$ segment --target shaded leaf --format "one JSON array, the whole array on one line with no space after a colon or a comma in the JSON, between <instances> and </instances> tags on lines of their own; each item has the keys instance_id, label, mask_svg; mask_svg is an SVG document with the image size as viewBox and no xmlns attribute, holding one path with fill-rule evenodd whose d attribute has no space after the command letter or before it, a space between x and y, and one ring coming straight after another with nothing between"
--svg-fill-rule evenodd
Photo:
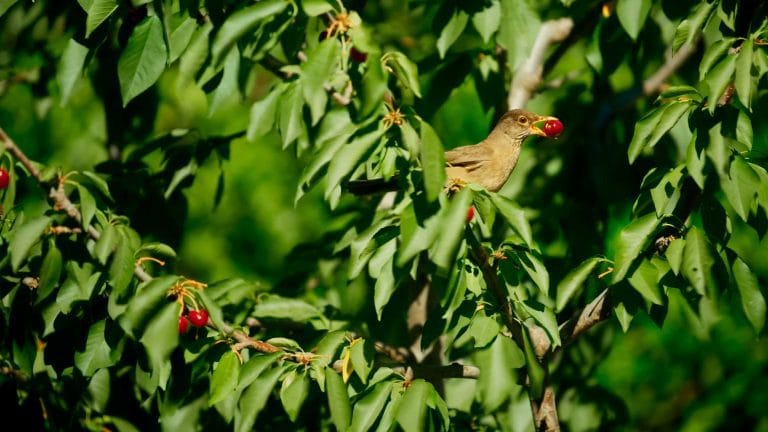
<instances>
[{"instance_id":1,"label":"shaded leaf","mask_svg":"<svg viewBox=\"0 0 768 432\"><path fill-rule=\"evenodd\" d=\"M61 106L65 106L77 81L82 75L85 62L88 52L88 48L80 44L73 39L70 39L62 54L57 71L56 78L58 84L61 92Z\"/></svg>"},{"instance_id":2,"label":"shaded leaf","mask_svg":"<svg viewBox=\"0 0 768 432\"><path fill-rule=\"evenodd\" d=\"M27 257L33 245L38 242L51 222L49 217L43 216L27 221L16 230L9 242L8 248L10 255L12 268L14 272L18 271L21 265Z\"/></svg>"},{"instance_id":3,"label":"shaded leaf","mask_svg":"<svg viewBox=\"0 0 768 432\"><path fill-rule=\"evenodd\" d=\"M521 238L525 243L529 247L533 245L532 233L530 225L525 215L525 212L512 200L503 196L491 192L490 196L493 203L507 222L509 223L511 227Z\"/></svg>"},{"instance_id":4,"label":"shaded leaf","mask_svg":"<svg viewBox=\"0 0 768 432\"><path fill-rule=\"evenodd\" d=\"M630 164L634 162L641 153L648 148L653 148L658 141L671 129L675 126L682 116L686 114L692 106L689 102L671 102L660 107L643 117L635 126L633 137L628 149L628 155Z\"/></svg>"},{"instance_id":5,"label":"shaded leaf","mask_svg":"<svg viewBox=\"0 0 768 432\"><path fill-rule=\"evenodd\" d=\"M301 65L301 89L304 100L310 109L313 126L318 123L325 111L328 99L328 95L325 89L325 84L331 77L332 72L337 68L340 50L340 48L335 38L328 38L315 46L312 50L307 53L307 61Z\"/></svg>"},{"instance_id":6,"label":"shaded leaf","mask_svg":"<svg viewBox=\"0 0 768 432\"><path fill-rule=\"evenodd\" d=\"M408 58L405 54L395 51L388 52L382 57L382 61L391 68L391 72L396 76L401 85L407 89L410 89L417 97L421 97L418 68L416 64Z\"/></svg>"},{"instance_id":7,"label":"shaded leaf","mask_svg":"<svg viewBox=\"0 0 768 432\"><path fill-rule=\"evenodd\" d=\"M752 71L753 63L754 43L751 38L747 38L741 46L735 65L735 88L741 102L747 109L751 109L752 92L753 86Z\"/></svg>"},{"instance_id":8,"label":"shaded leaf","mask_svg":"<svg viewBox=\"0 0 768 432\"><path fill-rule=\"evenodd\" d=\"M346 431L349 426L351 421L352 411L346 384L343 381L340 375L330 368L325 368L326 387L328 398L328 402L331 414L331 420L338 431Z\"/></svg>"},{"instance_id":9,"label":"shaded leaf","mask_svg":"<svg viewBox=\"0 0 768 432\"><path fill-rule=\"evenodd\" d=\"M116 350L112 350L105 340L105 334L106 320L100 320L90 326L84 350L76 352L74 356L76 367L87 377L92 375L101 368L106 368L115 364L119 357L120 352Z\"/></svg>"},{"instance_id":10,"label":"shaded leaf","mask_svg":"<svg viewBox=\"0 0 768 432\"><path fill-rule=\"evenodd\" d=\"M489 6L472 15L472 24L481 36L484 42L488 42L496 31L499 29L502 14L500 2L496 0L491 2Z\"/></svg>"},{"instance_id":11,"label":"shaded leaf","mask_svg":"<svg viewBox=\"0 0 768 432\"><path fill-rule=\"evenodd\" d=\"M214 64L219 63L225 57L236 42L261 24L266 19L281 12L287 7L289 3L283 0L264 0L231 14L222 25L215 37L211 49L212 58Z\"/></svg>"},{"instance_id":12,"label":"shaded leaf","mask_svg":"<svg viewBox=\"0 0 768 432\"><path fill-rule=\"evenodd\" d=\"M685 237L685 243L683 255L682 269L682 273L688 281L696 290L701 295L706 296L708 281L711 277L711 269L714 264L714 259L710 251L708 243L703 233L693 225Z\"/></svg>"},{"instance_id":13,"label":"shaded leaf","mask_svg":"<svg viewBox=\"0 0 768 432\"><path fill-rule=\"evenodd\" d=\"M237 432L243 432L252 431L257 417L266 404L271 392L281 376L283 369L279 367L275 367L262 374L250 385L246 388L241 397L235 415L234 430Z\"/></svg>"},{"instance_id":14,"label":"shaded leaf","mask_svg":"<svg viewBox=\"0 0 768 432\"><path fill-rule=\"evenodd\" d=\"M287 374L284 379L280 392L280 399L285 410L289 418L292 422L296 421L300 410L309 392L309 378L306 371L299 372L295 370Z\"/></svg>"}]
</instances>

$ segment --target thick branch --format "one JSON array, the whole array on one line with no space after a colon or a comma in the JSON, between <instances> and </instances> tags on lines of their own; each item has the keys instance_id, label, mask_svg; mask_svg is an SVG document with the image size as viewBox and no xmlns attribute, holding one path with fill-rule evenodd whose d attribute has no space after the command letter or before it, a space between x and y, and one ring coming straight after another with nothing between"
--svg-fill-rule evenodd
<instances>
[{"instance_id":1,"label":"thick branch","mask_svg":"<svg viewBox=\"0 0 768 432\"><path fill-rule=\"evenodd\" d=\"M555 43L563 41L570 33L574 24L572 18L561 18L544 22L541 26L531 50L531 54L516 72L510 88L507 100L508 109L523 108L541 83L546 52L549 46Z\"/></svg>"}]
</instances>

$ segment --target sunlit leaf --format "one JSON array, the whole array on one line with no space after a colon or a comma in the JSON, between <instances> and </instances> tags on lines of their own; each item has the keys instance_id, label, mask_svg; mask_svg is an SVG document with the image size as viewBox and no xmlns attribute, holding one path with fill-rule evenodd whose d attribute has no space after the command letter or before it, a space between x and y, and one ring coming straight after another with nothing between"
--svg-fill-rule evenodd
<instances>
[{"instance_id":1,"label":"sunlit leaf","mask_svg":"<svg viewBox=\"0 0 768 432\"><path fill-rule=\"evenodd\" d=\"M417 97L421 97L418 68L417 65L401 52L393 51L386 53L382 58L386 65L390 67L392 72L397 77L399 82L407 89L410 89Z\"/></svg>"},{"instance_id":2,"label":"sunlit leaf","mask_svg":"<svg viewBox=\"0 0 768 432\"><path fill-rule=\"evenodd\" d=\"M83 68L88 52L88 48L80 44L73 39L70 39L61 56L56 77L61 93L61 106L65 106L70 96L75 85L83 73Z\"/></svg>"},{"instance_id":3,"label":"sunlit leaf","mask_svg":"<svg viewBox=\"0 0 768 432\"><path fill-rule=\"evenodd\" d=\"M464 30L468 21L469 17L467 13L460 9L455 9L451 17L445 26L441 31L437 41L437 47L441 58L444 57L449 48L458 38Z\"/></svg>"},{"instance_id":4,"label":"sunlit leaf","mask_svg":"<svg viewBox=\"0 0 768 432\"><path fill-rule=\"evenodd\" d=\"M425 430L425 423L427 412L427 407L424 402L431 390L431 385L422 379L415 379L406 389L402 397L401 403L398 406L396 417L398 424L402 427L405 432L420 432Z\"/></svg>"},{"instance_id":5,"label":"sunlit leaf","mask_svg":"<svg viewBox=\"0 0 768 432\"><path fill-rule=\"evenodd\" d=\"M106 320L100 320L90 326L84 350L76 352L74 356L76 366L86 377L94 374L98 369L109 367L116 363L120 354L118 350L113 350L107 343L105 339L105 332Z\"/></svg>"},{"instance_id":6,"label":"sunlit leaf","mask_svg":"<svg viewBox=\"0 0 768 432\"><path fill-rule=\"evenodd\" d=\"M659 223L655 213L650 213L634 220L623 229L619 235L616 247L616 255L614 261L613 282L614 284L624 279L631 265L640 255L650 243L652 234L654 233Z\"/></svg>"},{"instance_id":7,"label":"sunlit leaf","mask_svg":"<svg viewBox=\"0 0 768 432\"><path fill-rule=\"evenodd\" d=\"M378 383L369 390L359 399L354 404L354 409L351 424L349 430L351 432L364 432L369 431L383 410L385 405L390 397L392 383L387 381L383 381Z\"/></svg>"},{"instance_id":8,"label":"sunlit leaf","mask_svg":"<svg viewBox=\"0 0 768 432\"><path fill-rule=\"evenodd\" d=\"M751 38L747 38L741 46L735 65L735 80L734 85L740 101L749 109L751 108L753 81L752 77L753 59L754 43Z\"/></svg>"},{"instance_id":9,"label":"sunlit leaf","mask_svg":"<svg viewBox=\"0 0 768 432\"><path fill-rule=\"evenodd\" d=\"M531 246L533 245L532 233L530 225L525 215L525 212L512 200L504 196L492 193L490 194L491 200L501 214L510 225L513 230L519 235L526 245Z\"/></svg>"},{"instance_id":10,"label":"sunlit leaf","mask_svg":"<svg viewBox=\"0 0 768 432\"><path fill-rule=\"evenodd\" d=\"M297 369L286 374L280 390L280 399L285 410L290 420L295 422L298 416L300 410L309 392L309 387L310 381L306 371L299 372Z\"/></svg>"},{"instance_id":11,"label":"sunlit leaf","mask_svg":"<svg viewBox=\"0 0 768 432\"><path fill-rule=\"evenodd\" d=\"M636 40L647 18L652 5L651 0L618 0L616 7L616 11L619 21L624 29L625 29L632 39Z\"/></svg>"},{"instance_id":12,"label":"sunlit leaf","mask_svg":"<svg viewBox=\"0 0 768 432\"><path fill-rule=\"evenodd\" d=\"M238 386L238 378L240 374L240 361L234 351L230 350L223 354L218 363L211 376L210 389L210 395L208 403L210 407L223 400L235 391Z\"/></svg>"},{"instance_id":13,"label":"sunlit leaf","mask_svg":"<svg viewBox=\"0 0 768 432\"><path fill-rule=\"evenodd\" d=\"M155 83L165 69L167 57L167 51L163 34L162 24L157 16L149 16L135 28L129 39L125 48L122 53L118 62L118 75L123 103L124 107L134 98L143 92Z\"/></svg>"},{"instance_id":14,"label":"sunlit leaf","mask_svg":"<svg viewBox=\"0 0 768 432\"><path fill-rule=\"evenodd\" d=\"M328 95L324 84L331 78L331 74L338 65L338 61L340 52L340 47L335 39L329 38L316 45L312 50L307 53L307 61L301 65L301 89L304 100L309 108L312 120L312 125L316 125L324 113L328 99Z\"/></svg>"},{"instance_id":15,"label":"sunlit leaf","mask_svg":"<svg viewBox=\"0 0 768 432\"><path fill-rule=\"evenodd\" d=\"M94 30L99 26L117 9L118 5L116 0L78 0L78 2L87 14L86 25L86 37L89 37Z\"/></svg>"},{"instance_id":16,"label":"sunlit leaf","mask_svg":"<svg viewBox=\"0 0 768 432\"><path fill-rule=\"evenodd\" d=\"M346 431L350 424L352 415L352 410L346 384L343 381L340 375L331 368L325 368L326 388L328 398L328 402L331 414L331 420L338 431Z\"/></svg>"},{"instance_id":17,"label":"sunlit leaf","mask_svg":"<svg viewBox=\"0 0 768 432\"><path fill-rule=\"evenodd\" d=\"M651 148L671 129L675 126L682 116L686 114L692 105L685 102L672 102L656 109L642 118L635 126L633 137L628 149L629 162L633 163L644 150Z\"/></svg>"},{"instance_id":18,"label":"sunlit leaf","mask_svg":"<svg viewBox=\"0 0 768 432\"><path fill-rule=\"evenodd\" d=\"M466 215L472 201L472 194L470 188L465 188L457 194L451 197L447 209L440 213L440 228L441 232L430 249L430 257L435 264L441 271L446 272L453 264L455 260L457 251L462 240L466 223Z\"/></svg>"},{"instance_id":19,"label":"sunlit leaf","mask_svg":"<svg viewBox=\"0 0 768 432\"><path fill-rule=\"evenodd\" d=\"M224 72L219 84L210 96L210 103L208 113L210 117L222 107L232 103L239 101L240 97L238 86L238 82L240 70L240 52L235 48L230 51L224 62Z\"/></svg>"}]
</instances>

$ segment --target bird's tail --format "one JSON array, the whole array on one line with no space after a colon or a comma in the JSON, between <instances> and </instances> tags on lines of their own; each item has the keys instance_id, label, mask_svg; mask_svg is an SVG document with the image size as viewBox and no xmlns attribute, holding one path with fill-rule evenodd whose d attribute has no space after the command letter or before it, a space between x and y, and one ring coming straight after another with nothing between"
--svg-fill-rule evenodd
<instances>
[{"instance_id":1,"label":"bird's tail","mask_svg":"<svg viewBox=\"0 0 768 432\"><path fill-rule=\"evenodd\" d=\"M387 192L390 191L394 191L398 189L398 181L396 177L388 179L381 178L371 179L366 179L354 180L347 182L347 190L354 195L367 195Z\"/></svg>"}]
</instances>

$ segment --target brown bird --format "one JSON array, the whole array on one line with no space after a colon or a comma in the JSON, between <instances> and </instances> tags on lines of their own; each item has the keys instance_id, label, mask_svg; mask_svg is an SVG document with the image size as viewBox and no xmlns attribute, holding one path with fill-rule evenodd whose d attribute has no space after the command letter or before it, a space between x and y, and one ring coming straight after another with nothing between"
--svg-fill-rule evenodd
<instances>
[{"instance_id":1,"label":"brown bird","mask_svg":"<svg viewBox=\"0 0 768 432\"><path fill-rule=\"evenodd\" d=\"M543 116L521 109L515 109L504 113L486 139L476 144L458 147L445 152L447 188L469 183L474 183L492 192L500 190L507 180L517 164L523 142L530 135L548 136L549 135L536 124L548 121L560 121L555 117ZM350 192L359 195L397 189L397 180L372 179L351 181L347 184Z\"/></svg>"}]
</instances>

